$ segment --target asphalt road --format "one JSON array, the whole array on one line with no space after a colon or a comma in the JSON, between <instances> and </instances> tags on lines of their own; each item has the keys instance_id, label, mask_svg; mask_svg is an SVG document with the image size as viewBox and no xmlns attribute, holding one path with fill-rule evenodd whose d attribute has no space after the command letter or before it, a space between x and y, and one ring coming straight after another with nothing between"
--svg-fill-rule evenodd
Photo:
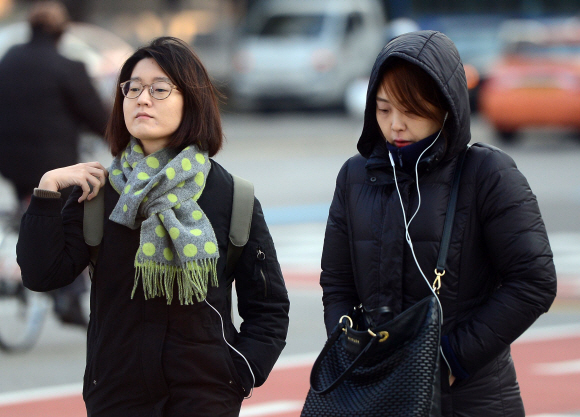
<instances>
[{"instance_id":1,"label":"asphalt road","mask_svg":"<svg viewBox=\"0 0 580 417\"><path fill-rule=\"evenodd\" d=\"M227 140L225 148L215 159L230 171L253 182L275 241L281 264L287 280L292 302L288 345L281 358L282 367L304 361L299 386L303 387L309 364L325 340L322 319L321 292L316 284L326 216L333 192L337 172L346 159L356 153L356 144L362 123L339 113L316 113L224 114L224 127ZM476 118L472 124L473 142L486 142L502 148L514 158L537 195L555 253L556 264L561 278L558 300L551 312L540 319L533 329L550 329L576 325L580 316L580 278L576 272L580 266L580 139L565 132L547 130L523 132L514 144L506 145L498 142L485 122ZM3 414L2 403L23 390L51 387L78 390L84 369L85 339L82 331L68 328L49 317L37 346L30 353L15 355L0 354L0 416L11 416L16 414ZM106 165L110 160L103 148L92 144L86 150ZM6 185L0 185L0 208L12 204ZM286 416L280 412L256 414L246 411L246 415ZM580 388L580 378L568 381L576 391ZM580 400L564 411L580 411ZM521 358L532 358L533 354L522 348ZM536 412L563 411L538 407ZM258 391L248 410L261 398ZM293 408L289 415L296 415L296 397ZM34 396L32 391L25 391L24 395ZM566 360L578 360L580 353L576 356Z\"/></svg>"}]
</instances>

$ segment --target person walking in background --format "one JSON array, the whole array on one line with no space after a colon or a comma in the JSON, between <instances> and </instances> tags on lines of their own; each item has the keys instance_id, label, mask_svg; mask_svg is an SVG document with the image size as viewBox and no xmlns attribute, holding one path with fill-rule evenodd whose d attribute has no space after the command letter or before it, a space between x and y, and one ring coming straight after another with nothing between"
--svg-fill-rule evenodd
<instances>
[{"instance_id":1,"label":"person walking in background","mask_svg":"<svg viewBox=\"0 0 580 417\"><path fill-rule=\"evenodd\" d=\"M0 62L0 78L3 83L3 98L0 102L0 173L15 186L19 201L25 206L33 189L46 171L75 163L78 159L79 134L83 127L103 137L108 115L82 63L70 60L59 54L57 45L69 22L67 11L61 3L53 1L33 3L28 18L32 36L28 43L12 47ZM82 280L78 280L72 285L54 292L55 310L62 322L86 326L87 322L81 310L79 297L86 288ZM67 190L65 196L71 191Z\"/></svg>"},{"instance_id":2,"label":"person walking in background","mask_svg":"<svg viewBox=\"0 0 580 417\"><path fill-rule=\"evenodd\" d=\"M156 416L160 417L203 416L238 416L243 398L251 395L253 387L263 384L284 346L288 327L289 300L274 247L259 202L255 199L249 237L234 271L239 313L243 321L239 332L234 328L225 272L233 194L233 177L211 158L221 149L223 138L217 99L208 74L194 51L179 39L164 36L137 50L122 66L112 114L106 134L114 159L109 173L99 162L84 163L49 171L43 175L22 220L17 252L25 286L36 291L48 291L70 283L89 263L89 248L83 240L83 201L104 192L105 212L104 233L92 279L88 347L83 394L89 417ZM61 214L58 198L60 189L76 185Z\"/></svg>"},{"instance_id":3,"label":"person walking in background","mask_svg":"<svg viewBox=\"0 0 580 417\"><path fill-rule=\"evenodd\" d=\"M342 316L361 303L367 311L382 311L379 307L388 306L396 316L430 294L430 285L438 289L444 317L442 330L441 391L442 416L494 417L498 416L523 417L525 413L509 346L542 314L548 311L556 295L556 275L549 242L536 199L524 177L510 157L499 149L482 143L471 146L465 157L445 273L437 283L434 275L454 172L460 154L465 151L471 139L468 94L463 66L457 50L451 40L439 32L420 31L401 35L388 43L377 57L369 83L363 130L357 145L360 154L348 160L340 170L326 228L320 281L323 291L324 319L329 335Z\"/></svg>"}]
</instances>

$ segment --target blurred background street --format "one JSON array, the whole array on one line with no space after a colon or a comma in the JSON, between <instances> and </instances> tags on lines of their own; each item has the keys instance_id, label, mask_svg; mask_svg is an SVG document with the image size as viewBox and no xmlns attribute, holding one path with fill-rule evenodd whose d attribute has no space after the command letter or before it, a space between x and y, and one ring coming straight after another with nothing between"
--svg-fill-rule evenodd
<instances>
[{"instance_id":1,"label":"blurred background street","mask_svg":"<svg viewBox=\"0 0 580 417\"><path fill-rule=\"evenodd\" d=\"M551 310L513 345L513 352L528 416L580 416L580 228L580 7L577 0L444 1L406 0L269 0L265 1L205 0L72 0L67 4L77 24L63 39L62 53L84 61L103 99L110 104L117 70L132 49L158 35L173 35L192 43L225 97L222 111L226 142L224 150L214 159L231 172L253 182L274 239L291 298L290 327L287 347L268 381L242 408L242 416L297 417L307 391L310 368L325 339L320 288L318 282L325 223L337 173L346 159L355 154L361 128L368 75L378 51L391 37L407 30L436 29L448 34L460 49L468 77L472 107L472 142L484 142L500 147L513 157L537 196L553 249L558 276L558 296ZM28 353L0 353L0 417L85 416L81 395L86 348L84 331L62 325L49 313L37 344ZM0 56L14 43L26 41L25 16L29 1L0 0ZM98 160L108 167L111 158L99 137L85 135L82 142L83 160ZM0 211L12 209L17 204L11 185L0 177Z\"/></svg>"}]
</instances>

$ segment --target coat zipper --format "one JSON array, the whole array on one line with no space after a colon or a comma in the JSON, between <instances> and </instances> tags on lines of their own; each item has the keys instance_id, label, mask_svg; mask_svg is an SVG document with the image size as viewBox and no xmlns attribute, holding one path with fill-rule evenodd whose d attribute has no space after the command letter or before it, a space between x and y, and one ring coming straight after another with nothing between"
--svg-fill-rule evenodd
<instances>
[{"instance_id":1,"label":"coat zipper","mask_svg":"<svg viewBox=\"0 0 580 417\"><path fill-rule=\"evenodd\" d=\"M262 248L258 246L257 251L257 260L260 264L259 269L259 274L261 279L262 279L264 287L264 297L267 297L268 291L267 279L264 273L264 269L262 266L262 262L264 262L266 258L266 254L260 249Z\"/></svg>"}]
</instances>

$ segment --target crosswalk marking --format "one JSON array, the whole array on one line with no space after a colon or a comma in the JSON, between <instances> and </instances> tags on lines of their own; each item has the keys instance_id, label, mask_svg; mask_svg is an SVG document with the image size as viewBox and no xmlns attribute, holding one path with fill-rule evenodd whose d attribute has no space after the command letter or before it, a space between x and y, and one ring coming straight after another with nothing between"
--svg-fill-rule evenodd
<instances>
[{"instance_id":1,"label":"crosswalk marking","mask_svg":"<svg viewBox=\"0 0 580 417\"><path fill-rule=\"evenodd\" d=\"M242 407L241 411L239 415L241 417L275 416L276 415L295 411L299 411L303 408L304 401L276 401L274 402L270 402L254 405Z\"/></svg>"},{"instance_id":2,"label":"crosswalk marking","mask_svg":"<svg viewBox=\"0 0 580 417\"><path fill-rule=\"evenodd\" d=\"M324 241L325 223L320 222L316 223L282 224L276 224L270 227L274 241L279 261L283 269L293 270L297 269L303 270L319 271L322 252ZM554 257L558 279L559 295L576 297L580 296L580 233L565 233L553 233L549 237Z\"/></svg>"},{"instance_id":3,"label":"crosswalk marking","mask_svg":"<svg viewBox=\"0 0 580 417\"><path fill-rule=\"evenodd\" d=\"M534 366L534 372L540 375L549 375L553 376L562 375L576 374L580 373L580 359L575 359L577 360L572 360L559 362L538 364Z\"/></svg>"}]
</instances>

